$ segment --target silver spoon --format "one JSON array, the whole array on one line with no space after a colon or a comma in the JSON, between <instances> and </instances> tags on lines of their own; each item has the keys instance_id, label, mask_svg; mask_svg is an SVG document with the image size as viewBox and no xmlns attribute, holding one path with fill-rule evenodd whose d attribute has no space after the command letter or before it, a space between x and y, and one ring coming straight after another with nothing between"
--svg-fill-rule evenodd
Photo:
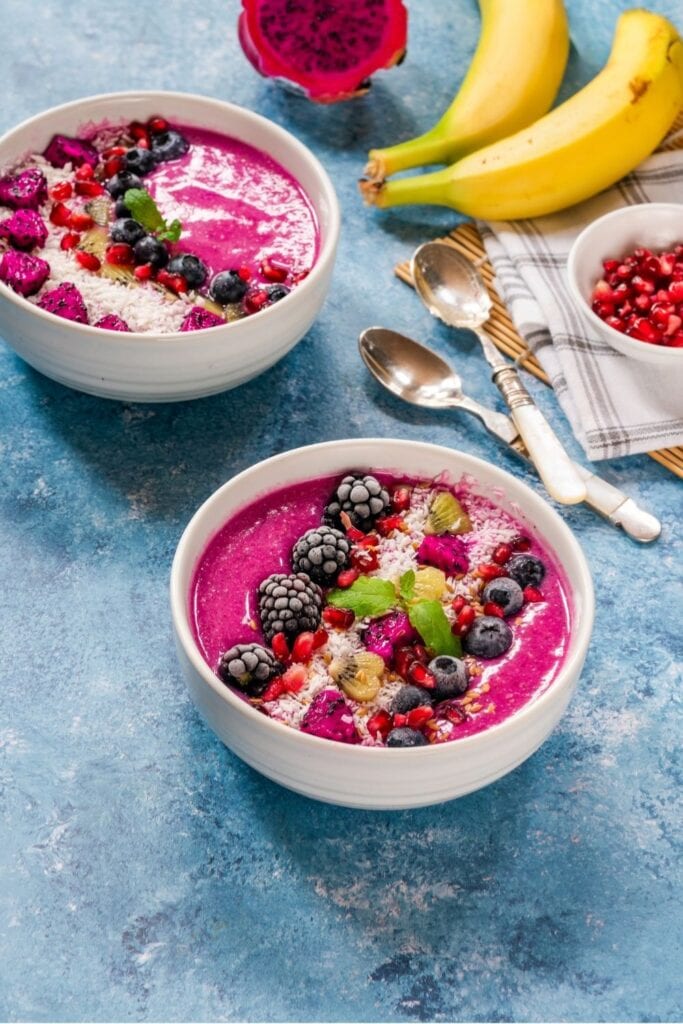
<instances>
[{"instance_id":1,"label":"silver spoon","mask_svg":"<svg viewBox=\"0 0 683 1024\"><path fill-rule=\"evenodd\" d=\"M411 339L387 328L373 327L362 331L359 340L360 354L372 375L391 393L412 404L429 408L459 408L478 417L490 432L510 446L517 455L527 459L527 451L511 418L486 408L463 394L461 379L452 367L431 350ZM576 463L575 469L584 482L587 494L585 504L620 528L635 540L645 543L655 540L661 532L661 525L655 517L640 508L633 499L605 480Z\"/></svg>"},{"instance_id":2,"label":"silver spoon","mask_svg":"<svg viewBox=\"0 0 683 1024\"><path fill-rule=\"evenodd\" d=\"M583 501L587 495L585 485L560 441L520 380L516 368L500 354L483 328L490 315L492 302L483 280L476 267L453 247L440 243L427 243L417 248L412 261L412 272L416 290L431 313L450 326L469 329L478 337L487 360L493 371L492 377L505 399L519 433L549 494L561 503L571 504Z\"/></svg>"}]
</instances>

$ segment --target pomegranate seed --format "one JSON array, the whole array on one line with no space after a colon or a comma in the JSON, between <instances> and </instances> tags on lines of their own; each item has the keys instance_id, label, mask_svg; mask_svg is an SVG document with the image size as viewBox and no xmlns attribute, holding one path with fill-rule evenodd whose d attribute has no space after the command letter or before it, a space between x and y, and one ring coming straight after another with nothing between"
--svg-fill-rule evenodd
<instances>
[{"instance_id":1,"label":"pomegranate seed","mask_svg":"<svg viewBox=\"0 0 683 1024\"><path fill-rule=\"evenodd\" d=\"M455 636L463 636L470 628L476 616L474 609L468 605L463 608L457 616L456 620L451 629Z\"/></svg>"},{"instance_id":2,"label":"pomegranate seed","mask_svg":"<svg viewBox=\"0 0 683 1024\"><path fill-rule=\"evenodd\" d=\"M477 567L476 574L481 578L488 581L498 578L506 574L505 573L501 566L493 563L483 563Z\"/></svg>"},{"instance_id":3,"label":"pomegranate seed","mask_svg":"<svg viewBox=\"0 0 683 1024\"><path fill-rule=\"evenodd\" d=\"M101 267L101 262L95 254L81 250L76 250L75 255L76 260L83 268L93 272L98 271Z\"/></svg>"},{"instance_id":4,"label":"pomegranate seed","mask_svg":"<svg viewBox=\"0 0 683 1024\"><path fill-rule=\"evenodd\" d=\"M69 227L77 231L83 231L90 230L94 225L94 221L90 215L81 211L77 211L70 214L69 221Z\"/></svg>"},{"instance_id":5,"label":"pomegranate seed","mask_svg":"<svg viewBox=\"0 0 683 1024\"><path fill-rule=\"evenodd\" d=\"M383 536L387 536L395 530L404 532L406 528L405 520L398 515L381 517L376 520L376 530Z\"/></svg>"},{"instance_id":6,"label":"pomegranate seed","mask_svg":"<svg viewBox=\"0 0 683 1024\"><path fill-rule=\"evenodd\" d=\"M407 722L407 715L400 713L395 713L393 717L393 728L399 728L405 726Z\"/></svg>"},{"instance_id":7,"label":"pomegranate seed","mask_svg":"<svg viewBox=\"0 0 683 1024\"><path fill-rule=\"evenodd\" d=\"M484 605L484 615L497 617L502 618L504 617L503 609L497 604L493 602L486 602Z\"/></svg>"},{"instance_id":8,"label":"pomegranate seed","mask_svg":"<svg viewBox=\"0 0 683 1024\"><path fill-rule=\"evenodd\" d=\"M404 512L410 509L411 501L411 488L402 485L395 488L392 494L391 501L393 512Z\"/></svg>"},{"instance_id":9,"label":"pomegranate seed","mask_svg":"<svg viewBox=\"0 0 683 1024\"><path fill-rule=\"evenodd\" d=\"M357 569L347 569L340 572L337 578L337 586L342 589L345 589L351 586L359 576L359 573Z\"/></svg>"},{"instance_id":10,"label":"pomegranate seed","mask_svg":"<svg viewBox=\"0 0 683 1024\"><path fill-rule=\"evenodd\" d=\"M627 280L631 278L632 274L630 264L623 263L618 266L614 272L616 277L623 280Z\"/></svg>"},{"instance_id":11,"label":"pomegranate seed","mask_svg":"<svg viewBox=\"0 0 683 1024\"><path fill-rule=\"evenodd\" d=\"M260 264L260 273L268 280L274 282L285 282L289 272L287 267L267 256Z\"/></svg>"},{"instance_id":12,"label":"pomegranate seed","mask_svg":"<svg viewBox=\"0 0 683 1024\"><path fill-rule=\"evenodd\" d=\"M407 679L409 669L416 659L411 647L407 646L396 648L393 655L393 665L395 670L402 678Z\"/></svg>"},{"instance_id":13,"label":"pomegranate seed","mask_svg":"<svg viewBox=\"0 0 683 1024\"><path fill-rule=\"evenodd\" d=\"M134 271L134 275L137 279L142 281L149 280L152 276L154 272L154 269L150 263L145 264L141 264L135 267Z\"/></svg>"},{"instance_id":14,"label":"pomegranate seed","mask_svg":"<svg viewBox=\"0 0 683 1024\"><path fill-rule=\"evenodd\" d=\"M376 551L365 547L355 547L351 549L350 558L351 565L356 569L362 572L367 573L373 571L378 568L379 563Z\"/></svg>"},{"instance_id":15,"label":"pomegranate seed","mask_svg":"<svg viewBox=\"0 0 683 1024\"><path fill-rule=\"evenodd\" d=\"M349 540L356 541L362 540L366 535L360 530L353 526L352 522L348 514L344 510L340 514L340 519L345 530Z\"/></svg>"},{"instance_id":16,"label":"pomegranate seed","mask_svg":"<svg viewBox=\"0 0 683 1024\"><path fill-rule=\"evenodd\" d=\"M149 130L154 133L162 133L168 130L169 124L164 118L157 116L149 119L147 126Z\"/></svg>"},{"instance_id":17,"label":"pomegranate seed","mask_svg":"<svg viewBox=\"0 0 683 1024\"><path fill-rule=\"evenodd\" d=\"M638 309L642 311L646 311L650 309L652 303L652 299L649 295L641 294L636 296L634 300L634 304ZM613 308L611 312L614 312Z\"/></svg>"},{"instance_id":18,"label":"pomegranate seed","mask_svg":"<svg viewBox=\"0 0 683 1024\"><path fill-rule=\"evenodd\" d=\"M362 535L364 536L357 541L359 547L370 549L376 549L379 545L379 538L377 534L373 533Z\"/></svg>"},{"instance_id":19,"label":"pomegranate seed","mask_svg":"<svg viewBox=\"0 0 683 1024\"><path fill-rule=\"evenodd\" d=\"M414 643L411 647L414 658L420 662L426 665L430 659L425 646L419 643Z\"/></svg>"},{"instance_id":20,"label":"pomegranate seed","mask_svg":"<svg viewBox=\"0 0 683 1024\"><path fill-rule=\"evenodd\" d=\"M77 233L67 232L62 238L60 242L60 248L63 250L70 250L74 248L79 244L81 236Z\"/></svg>"},{"instance_id":21,"label":"pomegranate seed","mask_svg":"<svg viewBox=\"0 0 683 1024\"><path fill-rule=\"evenodd\" d=\"M79 182L90 180L94 177L94 168L88 163L82 163L75 171L74 175L76 180Z\"/></svg>"},{"instance_id":22,"label":"pomegranate seed","mask_svg":"<svg viewBox=\"0 0 683 1024\"><path fill-rule=\"evenodd\" d=\"M652 280L643 278L639 275L634 275L631 281L632 286L636 292L653 295L655 291L655 285Z\"/></svg>"},{"instance_id":23,"label":"pomegranate seed","mask_svg":"<svg viewBox=\"0 0 683 1024\"><path fill-rule=\"evenodd\" d=\"M452 601L451 606L454 612L457 614L468 604L464 597L458 596Z\"/></svg>"},{"instance_id":24,"label":"pomegranate seed","mask_svg":"<svg viewBox=\"0 0 683 1024\"><path fill-rule=\"evenodd\" d=\"M257 312L263 308L267 303L269 298L267 291L258 289L246 294L244 301L244 306L247 312L252 314Z\"/></svg>"},{"instance_id":25,"label":"pomegranate seed","mask_svg":"<svg viewBox=\"0 0 683 1024\"><path fill-rule=\"evenodd\" d=\"M268 702L278 699L285 691L285 684L282 677L278 676L271 680L271 681L262 695L262 699L264 702Z\"/></svg>"},{"instance_id":26,"label":"pomegranate seed","mask_svg":"<svg viewBox=\"0 0 683 1024\"><path fill-rule=\"evenodd\" d=\"M295 693L300 691L306 681L307 677L306 669L300 664L296 664L287 669L282 678L287 692Z\"/></svg>"},{"instance_id":27,"label":"pomegranate seed","mask_svg":"<svg viewBox=\"0 0 683 1024\"><path fill-rule=\"evenodd\" d=\"M531 540L527 537L523 535L518 535L510 542L514 552L526 552L530 550L531 546Z\"/></svg>"},{"instance_id":28,"label":"pomegranate seed","mask_svg":"<svg viewBox=\"0 0 683 1024\"><path fill-rule=\"evenodd\" d=\"M616 306L613 303L594 301L591 308L601 319L606 319L607 316L614 314Z\"/></svg>"},{"instance_id":29,"label":"pomegranate seed","mask_svg":"<svg viewBox=\"0 0 683 1024\"><path fill-rule=\"evenodd\" d=\"M164 286L178 294L187 292L188 288L186 280L180 274L173 274L165 270L157 271L156 280Z\"/></svg>"},{"instance_id":30,"label":"pomegranate seed","mask_svg":"<svg viewBox=\"0 0 683 1024\"><path fill-rule=\"evenodd\" d=\"M677 303L683 301L683 280L677 280L670 283L668 290L669 294L672 301Z\"/></svg>"},{"instance_id":31,"label":"pomegranate seed","mask_svg":"<svg viewBox=\"0 0 683 1024\"><path fill-rule=\"evenodd\" d=\"M49 216L50 222L57 226L65 227L69 226L71 218L71 212L67 206L60 202L53 204Z\"/></svg>"},{"instance_id":32,"label":"pomegranate seed","mask_svg":"<svg viewBox=\"0 0 683 1024\"><path fill-rule=\"evenodd\" d=\"M441 715L454 724L459 724L467 718L466 714L463 708L454 701L440 704L439 713Z\"/></svg>"},{"instance_id":33,"label":"pomegranate seed","mask_svg":"<svg viewBox=\"0 0 683 1024\"><path fill-rule=\"evenodd\" d=\"M610 316L605 318L605 323L615 329L623 332L625 328L625 324L621 318L617 316Z\"/></svg>"},{"instance_id":34,"label":"pomegranate seed","mask_svg":"<svg viewBox=\"0 0 683 1024\"><path fill-rule=\"evenodd\" d=\"M75 190L78 195L88 197L96 197L104 194L105 190L103 185L96 181L76 181Z\"/></svg>"},{"instance_id":35,"label":"pomegranate seed","mask_svg":"<svg viewBox=\"0 0 683 1024\"><path fill-rule=\"evenodd\" d=\"M380 737L385 740L392 727L392 720L391 716L387 711L382 709L375 713L367 722L367 729L370 735L374 738Z\"/></svg>"},{"instance_id":36,"label":"pomegranate seed","mask_svg":"<svg viewBox=\"0 0 683 1024\"><path fill-rule=\"evenodd\" d=\"M104 176L108 179L112 177L123 169L124 165L124 159L120 156L114 156L105 161L104 168Z\"/></svg>"},{"instance_id":37,"label":"pomegranate seed","mask_svg":"<svg viewBox=\"0 0 683 1024\"><path fill-rule=\"evenodd\" d=\"M49 194L52 199L58 202L71 198L73 191L71 183L67 181L63 181L56 184L51 188Z\"/></svg>"},{"instance_id":38,"label":"pomegranate seed","mask_svg":"<svg viewBox=\"0 0 683 1024\"><path fill-rule=\"evenodd\" d=\"M102 157L105 161L114 157L120 156L124 156L127 151L126 147L118 145L119 146L113 146L107 149L102 153Z\"/></svg>"},{"instance_id":39,"label":"pomegranate seed","mask_svg":"<svg viewBox=\"0 0 683 1024\"><path fill-rule=\"evenodd\" d=\"M238 268L237 272L239 277L244 281L249 281L252 276L252 271L247 265L243 265Z\"/></svg>"},{"instance_id":40,"label":"pomegranate seed","mask_svg":"<svg viewBox=\"0 0 683 1024\"><path fill-rule=\"evenodd\" d=\"M141 137L140 139L136 140L136 144L137 148L142 149L149 150L151 147L151 143L148 137Z\"/></svg>"},{"instance_id":41,"label":"pomegranate seed","mask_svg":"<svg viewBox=\"0 0 683 1024\"><path fill-rule=\"evenodd\" d=\"M613 273L617 269L619 265L619 261L615 259L603 260L603 267L606 273Z\"/></svg>"},{"instance_id":42,"label":"pomegranate seed","mask_svg":"<svg viewBox=\"0 0 683 1024\"><path fill-rule=\"evenodd\" d=\"M313 650L317 650L324 646L328 642L329 634L323 627L319 627L314 634Z\"/></svg>"},{"instance_id":43,"label":"pomegranate seed","mask_svg":"<svg viewBox=\"0 0 683 1024\"><path fill-rule=\"evenodd\" d=\"M666 327L664 332L667 337L674 335L677 333L683 323L683 319L677 315L673 315L668 318Z\"/></svg>"},{"instance_id":44,"label":"pomegranate seed","mask_svg":"<svg viewBox=\"0 0 683 1024\"><path fill-rule=\"evenodd\" d=\"M310 273L310 269L305 269L292 274L292 284L297 284L304 280Z\"/></svg>"},{"instance_id":45,"label":"pomegranate seed","mask_svg":"<svg viewBox=\"0 0 683 1024\"><path fill-rule=\"evenodd\" d=\"M277 660L285 664L290 660L290 653L287 639L284 633L281 632L274 635L271 644L273 652Z\"/></svg>"},{"instance_id":46,"label":"pomegranate seed","mask_svg":"<svg viewBox=\"0 0 683 1024\"><path fill-rule=\"evenodd\" d=\"M106 259L108 263L115 265L125 265L133 263L133 252L132 247L124 243L116 243L107 247L106 252Z\"/></svg>"},{"instance_id":47,"label":"pomegranate seed","mask_svg":"<svg viewBox=\"0 0 683 1024\"><path fill-rule=\"evenodd\" d=\"M492 561L499 565L504 565L509 560L513 553L511 545L506 543L502 543L496 547L492 555Z\"/></svg>"},{"instance_id":48,"label":"pomegranate seed","mask_svg":"<svg viewBox=\"0 0 683 1024\"><path fill-rule=\"evenodd\" d=\"M428 689L433 689L436 684L436 678L430 673L426 667L416 660L415 660L408 670L408 680L415 685Z\"/></svg>"},{"instance_id":49,"label":"pomegranate seed","mask_svg":"<svg viewBox=\"0 0 683 1024\"><path fill-rule=\"evenodd\" d=\"M650 316L650 320L656 324L660 324L664 326L668 323L669 317L675 314L676 307L671 303L657 302L652 305Z\"/></svg>"},{"instance_id":50,"label":"pomegranate seed","mask_svg":"<svg viewBox=\"0 0 683 1024\"><path fill-rule=\"evenodd\" d=\"M544 599L542 593L536 588L528 585L523 591L524 600L528 603L533 603L542 602Z\"/></svg>"},{"instance_id":51,"label":"pomegranate seed","mask_svg":"<svg viewBox=\"0 0 683 1024\"><path fill-rule=\"evenodd\" d=\"M626 333L648 343L657 343L659 340L659 336L655 327L644 317L637 318L632 326L631 325Z\"/></svg>"},{"instance_id":52,"label":"pomegranate seed","mask_svg":"<svg viewBox=\"0 0 683 1024\"><path fill-rule=\"evenodd\" d=\"M606 280L600 280L595 285L592 296L593 300L598 302L605 301L611 301L613 294L612 289Z\"/></svg>"},{"instance_id":53,"label":"pomegranate seed","mask_svg":"<svg viewBox=\"0 0 683 1024\"><path fill-rule=\"evenodd\" d=\"M293 661L307 663L310 659L312 655L314 647L314 634L311 632L303 632L297 636L293 646L291 656Z\"/></svg>"},{"instance_id":54,"label":"pomegranate seed","mask_svg":"<svg viewBox=\"0 0 683 1024\"><path fill-rule=\"evenodd\" d=\"M352 610L335 607L330 605L324 608L322 614L322 619L328 626L339 629L348 629L353 623L355 619L355 615Z\"/></svg>"},{"instance_id":55,"label":"pomegranate seed","mask_svg":"<svg viewBox=\"0 0 683 1024\"><path fill-rule=\"evenodd\" d=\"M666 345L669 347L676 347L680 348L683 347L683 331L682 331L670 338L666 339Z\"/></svg>"},{"instance_id":56,"label":"pomegranate seed","mask_svg":"<svg viewBox=\"0 0 683 1024\"><path fill-rule=\"evenodd\" d=\"M411 728L419 730L433 717L433 710L431 706L425 705L411 710L407 716L407 725Z\"/></svg>"},{"instance_id":57,"label":"pomegranate seed","mask_svg":"<svg viewBox=\"0 0 683 1024\"><path fill-rule=\"evenodd\" d=\"M143 138L148 138L148 130L147 126L137 121L133 121L129 127L129 131L132 138L136 140Z\"/></svg>"}]
</instances>

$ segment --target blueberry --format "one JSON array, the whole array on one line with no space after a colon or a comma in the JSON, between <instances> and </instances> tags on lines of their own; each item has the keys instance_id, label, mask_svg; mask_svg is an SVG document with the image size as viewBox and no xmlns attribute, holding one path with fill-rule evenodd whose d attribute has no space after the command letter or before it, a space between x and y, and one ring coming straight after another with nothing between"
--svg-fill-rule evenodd
<instances>
[{"instance_id":1,"label":"blueberry","mask_svg":"<svg viewBox=\"0 0 683 1024\"><path fill-rule=\"evenodd\" d=\"M208 269L204 263L196 256L189 254L182 254L174 257L169 263L168 267L169 273L181 275L186 281L189 287L193 289L199 289L204 283L208 274Z\"/></svg>"},{"instance_id":2,"label":"blueberry","mask_svg":"<svg viewBox=\"0 0 683 1024\"><path fill-rule=\"evenodd\" d=\"M145 237L146 233L144 229L138 222L131 218L120 218L115 221L111 227L110 232L111 239L115 242L122 243L132 246Z\"/></svg>"},{"instance_id":3,"label":"blueberry","mask_svg":"<svg viewBox=\"0 0 683 1024\"><path fill-rule=\"evenodd\" d=\"M417 747L427 745L427 741L423 734L416 730L406 727L400 727L392 730L388 735L386 742L386 746L395 748L404 747Z\"/></svg>"},{"instance_id":4,"label":"blueberry","mask_svg":"<svg viewBox=\"0 0 683 1024\"><path fill-rule=\"evenodd\" d=\"M116 218L126 218L132 216L130 211L123 200L124 199L118 199L115 204L114 210Z\"/></svg>"},{"instance_id":5,"label":"blueberry","mask_svg":"<svg viewBox=\"0 0 683 1024\"><path fill-rule=\"evenodd\" d=\"M431 694L421 688L411 685L405 685L400 688L391 701L390 710L393 714L399 713L406 714L410 711L418 707L431 704Z\"/></svg>"},{"instance_id":6,"label":"blueberry","mask_svg":"<svg viewBox=\"0 0 683 1024\"><path fill-rule=\"evenodd\" d=\"M129 171L124 170L116 174L106 182L106 187L112 197L115 199L122 197L128 189L141 188L143 184L141 178Z\"/></svg>"},{"instance_id":7,"label":"blueberry","mask_svg":"<svg viewBox=\"0 0 683 1024\"><path fill-rule=\"evenodd\" d=\"M124 162L125 170L141 176L148 174L156 166L156 158L151 150L139 147L128 150L124 157Z\"/></svg>"},{"instance_id":8,"label":"blueberry","mask_svg":"<svg viewBox=\"0 0 683 1024\"><path fill-rule=\"evenodd\" d=\"M289 295L290 289L281 284L270 286L267 290L270 302L274 302L279 301Z\"/></svg>"},{"instance_id":9,"label":"blueberry","mask_svg":"<svg viewBox=\"0 0 683 1024\"><path fill-rule=\"evenodd\" d=\"M482 602L493 602L503 610L505 617L513 615L520 610L523 604L523 595L521 586L512 578L502 577L489 581L484 588L482 594Z\"/></svg>"},{"instance_id":10,"label":"blueberry","mask_svg":"<svg viewBox=\"0 0 683 1024\"><path fill-rule=\"evenodd\" d=\"M134 256L136 264L151 264L153 268L158 269L165 267L169 259L169 255L167 247L160 241L152 236L148 235L140 239L134 246Z\"/></svg>"},{"instance_id":11,"label":"blueberry","mask_svg":"<svg viewBox=\"0 0 683 1024\"><path fill-rule=\"evenodd\" d=\"M497 657L505 653L511 647L513 636L510 627L504 620L495 616L480 616L475 619L470 629L463 638L463 647L468 654L487 659Z\"/></svg>"},{"instance_id":12,"label":"blueberry","mask_svg":"<svg viewBox=\"0 0 683 1024\"><path fill-rule=\"evenodd\" d=\"M170 129L166 131L152 134L151 141L153 155L156 161L163 162L180 158L189 150L189 142L177 131Z\"/></svg>"},{"instance_id":13,"label":"blueberry","mask_svg":"<svg viewBox=\"0 0 683 1024\"><path fill-rule=\"evenodd\" d=\"M528 586L538 587L544 579L546 569L543 562L537 557L531 554L521 553L512 556L506 564L505 569L508 574L522 589Z\"/></svg>"},{"instance_id":14,"label":"blueberry","mask_svg":"<svg viewBox=\"0 0 683 1024\"><path fill-rule=\"evenodd\" d=\"M248 289L248 284L240 278L237 271L231 270L221 272L214 277L210 286L210 295L212 299L220 305L226 305L239 302L244 296Z\"/></svg>"},{"instance_id":15,"label":"blueberry","mask_svg":"<svg viewBox=\"0 0 683 1024\"><path fill-rule=\"evenodd\" d=\"M469 677L465 663L460 659L445 655L434 658L430 663L428 667L436 681L436 686L431 692L432 699L436 703L454 698L466 692L469 685Z\"/></svg>"}]
</instances>

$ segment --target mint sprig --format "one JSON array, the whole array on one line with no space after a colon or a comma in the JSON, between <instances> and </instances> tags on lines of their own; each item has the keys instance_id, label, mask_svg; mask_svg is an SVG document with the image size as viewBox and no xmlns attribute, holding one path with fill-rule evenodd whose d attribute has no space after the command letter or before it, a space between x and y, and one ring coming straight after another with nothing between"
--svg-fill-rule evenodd
<instances>
[{"instance_id":1,"label":"mint sprig","mask_svg":"<svg viewBox=\"0 0 683 1024\"><path fill-rule=\"evenodd\" d=\"M153 234L161 241L178 242L182 231L182 223L175 218L169 225L164 219L153 198L145 189L134 188L126 190L123 199L125 205L130 212L131 217L148 232Z\"/></svg>"},{"instance_id":2,"label":"mint sprig","mask_svg":"<svg viewBox=\"0 0 683 1024\"><path fill-rule=\"evenodd\" d=\"M357 617L377 617L383 615L396 605L397 601L396 589L391 582L377 577L359 576L349 588L332 590L327 599L329 604L353 611Z\"/></svg>"},{"instance_id":3,"label":"mint sprig","mask_svg":"<svg viewBox=\"0 0 683 1024\"><path fill-rule=\"evenodd\" d=\"M440 602L436 600L421 600L412 605L408 610L410 622L420 635L426 645L436 656L443 655L449 655L453 657L462 657L462 646L459 638L454 636L451 631L451 627Z\"/></svg>"},{"instance_id":4,"label":"mint sprig","mask_svg":"<svg viewBox=\"0 0 683 1024\"><path fill-rule=\"evenodd\" d=\"M414 570L410 569L405 572L399 579L399 593L401 598L404 602L408 602L412 600L414 596L415 583L416 579L416 575Z\"/></svg>"}]
</instances>

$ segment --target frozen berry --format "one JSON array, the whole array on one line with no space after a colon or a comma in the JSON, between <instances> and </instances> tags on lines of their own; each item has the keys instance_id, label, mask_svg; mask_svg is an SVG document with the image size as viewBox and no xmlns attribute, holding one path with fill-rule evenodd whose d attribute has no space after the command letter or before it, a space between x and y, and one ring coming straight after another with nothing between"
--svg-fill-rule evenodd
<instances>
[{"instance_id":1,"label":"frozen berry","mask_svg":"<svg viewBox=\"0 0 683 1024\"><path fill-rule=\"evenodd\" d=\"M168 264L168 269L169 273L179 275L183 277L191 289L199 289L204 283L208 273L208 269L204 263L196 256L186 253L173 257Z\"/></svg>"},{"instance_id":2,"label":"frozen berry","mask_svg":"<svg viewBox=\"0 0 683 1024\"><path fill-rule=\"evenodd\" d=\"M240 302L248 290L248 285L235 270L227 270L219 273L212 280L209 291L211 298L220 305L226 305Z\"/></svg>"},{"instance_id":3,"label":"frozen berry","mask_svg":"<svg viewBox=\"0 0 683 1024\"><path fill-rule=\"evenodd\" d=\"M354 527L366 532L372 528L376 519L390 507L390 498L388 492L374 476L350 474L342 479L324 513L324 522L341 527L341 513L346 511Z\"/></svg>"},{"instance_id":4,"label":"frozen berry","mask_svg":"<svg viewBox=\"0 0 683 1024\"><path fill-rule=\"evenodd\" d=\"M414 729L407 727L399 727L392 730L389 734L386 741L386 746L394 748L413 747L425 746L428 742L422 733Z\"/></svg>"},{"instance_id":5,"label":"frozen berry","mask_svg":"<svg viewBox=\"0 0 683 1024\"><path fill-rule=\"evenodd\" d=\"M136 147L127 151L123 159L125 170L140 176L146 175L155 167L156 161L155 156L151 150L140 147Z\"/></svg>"},{"instance_id":6,"label":"frozen berry","mask_svg":"<svg viewBox=\"0 0 683 1024\"><path fill-rule=\"evenodd\" d=\"M431 693L432 698L435 703L453 698L465 693L469 685L468 671L464 662L457 658L445 655L439 655L429 663L428 668L437 683Z\"/></svg>"},{"instance_id":7,"label":"frozen berry","mask_svg":"<svg viewBox=\"0 0 683 1024\"><path fill-rule=\"evenodd\" d=\"M178 132L172 129L160 132L156 132L151 135L151 140L152 152L156 161L163 162L180 158L189 150L189 142Z\"/></svg>"},{"instance_id":8,"label":"frozen berry","mask_svg":"<svg viewBox=\"0 0 683 1024\"><path fill-rule=\"evenodd\" d=\"M110 232L111 239L115 242L122 243L132 246L145 237L146 233L144 229L137 221L132 218L119 218L112 224Z\"/></svg>"},{"instance_id":9,"label":"frozen berry","mask_svg":"<svg viewBox=\"0 0 683 1024\"><path fill-rule=\"evenodd\" d=\"M278 284L267 288L268 297L271 302L276 302L286 297L291 290L282 284Z\"/></svg>"},{"instance_id":10,"label":"frozen berry","mask_svg":"<svg viewBox=\"0 0 683 1024\"><path fill-rule=\"evenodd\" d=\"M283 672L283 666L277 661L272 652L260 645L255 644L238 644L221 654L216 672L224 682L232 685L252 696L261 696L271 679Z\"/></svg>"},{"instance_id":11,"label":"frozen berry","mask_svg":"<svg viewBox=\"0 0 683 1024\"><path fill-rule=\"evenodd\" d=\"M258 590L259 609L264 636L270 643L275 634L284 633L290 639L305 631L315 632L320 624L322 603L322 590L306 573L300 572L292 575L273 574L261 583Z\"/></svg>"},{"instance_id":12,"label":"frozen berry","mask_svg":"<svg viewBox=\"0 0 683 1024\"><path fill-rule=\"evenodd\" d=\"M167 247L162 242L150 235L143 237L134 244L134 255L135 263L139 265L144 264L149 264L152 268L157 269L165 267L169 259L169 255Z\"/></svg>"},{"instance_id":13,"label":"frozen berry","mask_svg":"<svg viewBox=\"0 0 683 1024\"><path fill-rule=\"evenodd\" d=\"M538 557L527 553L513 555L506 565L506 570L510 577L523 589L528 586L539 587L545 576L545 565Z\"/></svg>"},{"instance_id":14,"label":"frozen berry","mask_svg":"<svg viewBox=\"0 0 683 1024\"><path fill-rule=\"evenodd\" d=\"M295 544L292 553L292 564L295 571L307 573L312 580L324 586L332 586L335 582L339 572L349 564L350 542L342 532L332 527L323 527L309 529Z\"/></svg>"},{"instance_id":15,"label":"frozen berry","mask_svg":"<svg viewBox=\"0 0 683 1024\"><path fill-rule=\"evenodd\" d=\"M412 710L430 703L432 694L419 687L411 685L405 685L398 690L391 701L390 710L393 714L406 714Z\"/></svg>"},{"instance_id":16,"label":"frozen berry","mask_svg":"<svg viewBox=\"0 0 683 1024\"><path fill-rule=\"evenodd\" d=\"M129 171L121 171L115 175L106 182L106 187L113 199L118 199L123 196L129 189L138 189L144 187L141 178L135 174Z\"/></svg>"},{"instance_id":17,"label":"frozen berry","mask_svg":"<svg viewBox=\"0 0 683 1024\"><path fill-rule=\"evenodd\" d=\"M126 218L132 216L130 211L123 200L124 199L118 199L115 204L114 210L116 218Z\"/></svg>"},{"instance_id":18,"label":"frozen berry","mask_svg":"<svg viewBox=\"0 0 683 1024\"><path fill-rule=\"evenodd\" d=\"M521 586L513 579L505 577L488 581L482 592L482 603L491 602L500 607L505 617L513 615L521 609L523 602L523 595Z\"/></svg>"},{"instance_id":19,"label":"frozen berry","mask_svg":"<svg viewBox=\"0 0 683 1024\"><path fill-rule=\"evenodd\" d=\"M467 654L486 659L498 657L506 652L512 644L513 636L509 626L503 619L486 615L477 617L463 639L463 646Z\"/></svg>"}]
</instances>

